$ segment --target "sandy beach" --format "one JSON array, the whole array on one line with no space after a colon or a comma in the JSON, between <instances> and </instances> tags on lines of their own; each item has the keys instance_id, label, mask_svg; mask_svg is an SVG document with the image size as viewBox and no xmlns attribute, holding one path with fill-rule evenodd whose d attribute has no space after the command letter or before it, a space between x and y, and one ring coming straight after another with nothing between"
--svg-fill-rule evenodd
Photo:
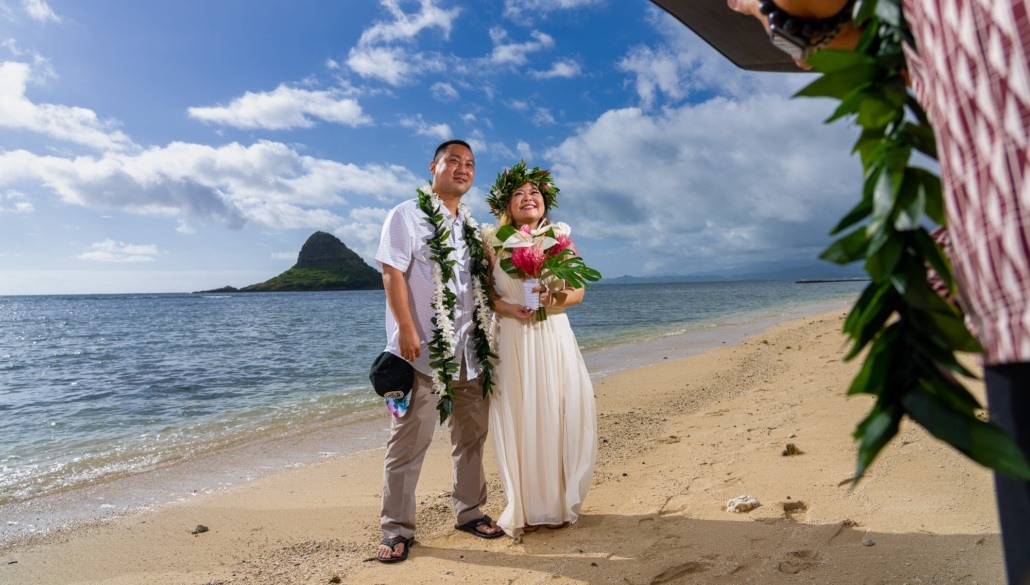
<instances>
[{"instance_id":1,"label":"sandy beach","mask_svg":"<svg viewBox=\"0 0 1030 585\"><path fill-rule=\"evenodd\" d=\"M0 583L200 584L205 583L711 583L1004 583L1004 576L991 474L908 423L857 487L850 486L856 448L850 432L869 408L870 396L844 397L859 363L844 363L845 340L840 331L845 311L835 311L778 324L741 342L682 359L655 358L655 364L615 373L596 381L600 440L596 478L577 525L558 530L541 529L516 542L509 538L482 540L454 530L449 500L450 466L448 437L438 432L418 486L419 529L408 561L385 566L372 559L380 534L378 524L383 448L375 448L275 473L225 490L202 494L188 501L16 543L0 552ZM504 500L492 456L486 462L491 494L486 512L498 516ZM743 514L726 511L726 501L745 494L759 499L761 506ZM802 453L783 455L789 443ZM973 384L973 392L982 398L982 385Z\"/></svg>"}]
</instances>

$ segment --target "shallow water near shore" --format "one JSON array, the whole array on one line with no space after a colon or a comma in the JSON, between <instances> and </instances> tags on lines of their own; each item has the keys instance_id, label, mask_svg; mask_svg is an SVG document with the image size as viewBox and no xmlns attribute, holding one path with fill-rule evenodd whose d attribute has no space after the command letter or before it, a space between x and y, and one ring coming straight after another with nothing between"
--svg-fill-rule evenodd
<instances>
[{"instance_id":1,"label":"shallow water near shore","mask_svg":"<svg viewBox=\"0 0 1030 585\"><path fill-rule=\"evenodd\" d=\"M0 298L0 348L0 495L0 543L224 489L281 469L383 445L390 420L367 383L367 364L382 347L383 293L374 292L246 295L149 295ZM847 306L863 283L798 284L786 282L605 286L593 287L582 305L568 311L593 377L632 367L685 356L739 340L777 322Z\"/></svg>"}]
</instances>

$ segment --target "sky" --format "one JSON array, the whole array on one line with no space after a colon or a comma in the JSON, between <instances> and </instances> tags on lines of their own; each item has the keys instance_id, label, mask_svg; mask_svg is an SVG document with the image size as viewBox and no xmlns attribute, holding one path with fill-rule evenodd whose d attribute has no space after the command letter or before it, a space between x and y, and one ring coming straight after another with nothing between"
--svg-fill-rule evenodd
<instances>
[{"instance_id":1,"label":"sky","mask_svg":"<svg viewBox=\"0 0 1030 585\"><path fill-rule=\"evenodd\" d=\"M292 267L305 240L319 229L334 234L372 265L385 213L428 182L432 152L441 141L458 137L473 145L477 168L473 189L464 197L479 222L493 221L484 200L499 171L519 161L551 170L561 193L552 219L566 222L585 261L608 277L706 273L727 275L815 263L835 222L860 199L861 167L850 151L857 132L846 123L822 124L834 109L832 101L790 97L815 77L811 74L755 73L737 68L670 15L646 0L521 0L487 1L393 0L0 0L0 295L183 292L259 283Z\"/></svg>"}]
</instances>

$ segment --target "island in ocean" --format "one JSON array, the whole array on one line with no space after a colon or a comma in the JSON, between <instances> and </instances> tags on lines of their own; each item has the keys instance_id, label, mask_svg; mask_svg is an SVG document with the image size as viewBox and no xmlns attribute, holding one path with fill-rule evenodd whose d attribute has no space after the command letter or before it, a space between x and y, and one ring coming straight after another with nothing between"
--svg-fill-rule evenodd
<instances>
[{"instance_id":1,"label":"island in ocean","mask_svg":"<svg viewBox=\"0 0 1030 585\"><path fill-rule=\"evenodd\" d=\"M370 290L383 289L382 277L380 273L363 261L355 252L351 250L338 238L326 232L318 231L309 237L302 247L295 265L279 275L264 282L240 288L229 286L213 290L199 291L204 293L225 292L271 292L304 291Z\"/></svg>"}]
</instances>

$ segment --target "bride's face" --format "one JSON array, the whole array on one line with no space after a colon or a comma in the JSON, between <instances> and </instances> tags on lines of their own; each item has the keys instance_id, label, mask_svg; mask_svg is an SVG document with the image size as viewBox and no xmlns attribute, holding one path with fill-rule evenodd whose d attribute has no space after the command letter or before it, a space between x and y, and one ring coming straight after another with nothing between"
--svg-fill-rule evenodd
<instances>
[{"instance_id":1,"label":"bride's face","mask_svg":"<svg viewBox=\"0 0 1030 585\"><path fill-rule=\"evenodd\" d=\"M529 225L535 228L546 212L543 196L535 183L527 182L513 191L509 204L509 213L516 226Z\"/></svg>"}]
</instances>

